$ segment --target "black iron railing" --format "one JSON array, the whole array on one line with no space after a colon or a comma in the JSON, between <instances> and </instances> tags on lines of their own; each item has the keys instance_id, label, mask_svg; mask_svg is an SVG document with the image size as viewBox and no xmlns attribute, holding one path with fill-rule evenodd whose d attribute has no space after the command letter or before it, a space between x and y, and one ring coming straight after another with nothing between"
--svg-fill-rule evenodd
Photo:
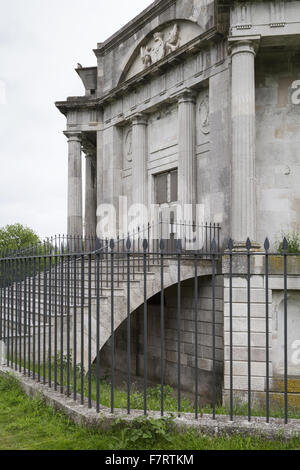
<instances>
[{"instance_id":1,"label":"black iron railing","mask_svg":"<svg viewBox=\"0 0 300 470\"><path fill-rule=\"evenodd\" d=\"M115 409L116 378L120 372L126 375L127 412L132 410L133 352L133 315L138 309L143 322L142 339L139 354L143 361L143 412L148 413L149 363L150 309L154 298L159 311L159 336L155 344L158 351L157 381L160 385L160 408L162 416L168 411L164 391L169 379L177 389L177 412L181 414L183 396L187 389L184 377L189 367L190 387L194 397L192 407L197 419L203 407L201 392L204 379L210 391L209 401L213 420L218 412L223 388L223 401L228 403L228 414L233 420L238 401L247 404L246 413L250 422L258 398L264 402L263 409L268 423L272 414L274 395L280 395L283 408L283 417L286 423L293 410L289 402L294 403L296 396L291 389L300 386L300 366L291 362L291 350L297 343L290 344L289 335L296 336L290 329L288 303L291 282L293 293L300 275L300 254L288 253L287 240L283 241L281 253L271 252L267 239L263 249L252 247L249 240L236 251L231 239L226 250L221 251L217 239L212 238L209 249L184 250L185 240L177 239L171 247L164 238L153 241L148 227L147 237L134 236L123 239L90 242L88 251L85 240L76 238L52 239L49 244L15 252L1 253L0 266L1 283L0 294L0 339L4 352L2 359L6 365L73 398L96 408L99 413L102 405L103 370L109 367L110 407L112 414ZM275 372L271 341L273 309L271 303L272 287L269 283L276 283L275 290L282 292L282 308L283 318L277 357L278 366ZM170 365L166 322L171 320L174 350L172 355L173 379L168 372ZM122 328L125 332L126 351L120 368L118 337ZM293 328L299 328L300 341L300 323L293 317ZM274 389L279 380L279 390ZM105 367L101 363L105 355ZM205 312L201 304L205 301ZM176 358L174 373L174 353Z\"/></svg>"}]
</instances>

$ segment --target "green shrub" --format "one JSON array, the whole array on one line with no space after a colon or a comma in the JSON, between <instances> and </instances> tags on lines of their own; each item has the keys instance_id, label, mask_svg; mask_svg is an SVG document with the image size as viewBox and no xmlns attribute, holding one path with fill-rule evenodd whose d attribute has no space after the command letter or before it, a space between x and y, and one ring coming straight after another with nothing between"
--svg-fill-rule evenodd
<instances>
[{"instance_id":1,"label":"green shrub","mask_svg":"<svg viewBox=\"0 0 300 470\"><path fill-rule=\"evenodd\" d=\"M290 253L300 253L300 233L297 231L290 231L292 232L283 233L282 235L282 239L285 237L288 243L288 247L287 252ZM282 253L284 252L283 245L283 240L278 244L278 252Z\"/></svg>"},{"instance_id":2,"label":"green shrub","mask_svg":"<svg viewBox=\"0 0 300 470\"><path fill-rule=\"evenodd\" d=\"M9 250L18 250L26 248L30 246L37 245L40 241L38 235L31 229L22 225L17 223L13 225L8 225L5 227L0 229L0 251Z\"/></svg>"},{"instance_id":3,"label":"green shrub","mask_svg":"<svg viewBox=\"0 0 300 470\"><path fill-rule=\"evenodd\" d=\"M152 446L159 442L163 442L170 443L172 440L171 435L175 428L174 425L173 419L169 417L164 417L159 419L143 416L141 416L129 423L121 419L116 420L116 421L112 428L113 432L118 431L121 435L121 440L119 437L113 439L112 448L124 449L129 447L138 448L141 446Z\"/></svg>"}]
</instances>

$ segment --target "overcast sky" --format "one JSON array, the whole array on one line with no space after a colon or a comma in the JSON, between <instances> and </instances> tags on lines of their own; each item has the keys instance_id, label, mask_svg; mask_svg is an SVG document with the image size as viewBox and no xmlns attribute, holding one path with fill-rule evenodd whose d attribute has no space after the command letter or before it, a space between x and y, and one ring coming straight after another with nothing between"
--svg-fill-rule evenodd
<instances>
[{"instance_id":1,"label":"overcast sky","mask_svg":"<svg viewBox=\"0 0 300 470\"><path fill-rule=\"evenodd\" d=\"M85 66L96 66L96 58L92 50L153 2L149 0L0 0L0 192L0 227L18 222L31 227L42 237L66 232L67 186L67 141L62 132L65 128L65 119L54 106L55 101L64 99L68 96L84 94L83 85L74 69L78 62Z\"/></svg>"}]
</instances>

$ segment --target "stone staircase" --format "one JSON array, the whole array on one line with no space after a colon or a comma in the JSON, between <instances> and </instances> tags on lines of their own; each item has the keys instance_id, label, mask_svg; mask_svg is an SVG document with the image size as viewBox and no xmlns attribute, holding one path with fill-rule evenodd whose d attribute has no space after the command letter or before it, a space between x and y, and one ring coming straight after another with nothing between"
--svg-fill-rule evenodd
<instances>
[{"instance_id":1,"label":"stone staircase","mask_svg":"<svg viewBox=\"0 0 300 470\"><path fill-rule=\"evenodd\" d=\"M47 356L56 346L59 353L62 338L64 354L67 353L67 342L71 353L76 335L77 364L80 364L81 356L82 328L83 332L84 369L88 370L89 362L88 346L90 345L92 364L97 356L97 318L99 318L99 335L98 342L100 351L110 338L112 333L112 325L115 332L128 316L144 303L144 299L149 299L161 291L161 262L158 256L147 255L145 269L142 256L131 254L128 260L126 255L112 257L108 254L103 256L85 255L80 256L75 260L74 256L64 259L63 263L59 262L46 272L37 273L33 276L5 288L1 289L0 300L2 332L7 349L12 352L28 350L32 356L34 348L37 357L38 337L40 336L40 354L43 355L43 347ZM178 257L166 255L163 260L164 289L178 283ZM180 278L182 282L195 276L195 258L183 256L180 262ZM197 263L197 276L208 276L213 272L210 259L198 258ZM91 336L89 343L89 332Z\"/></svg>"}]
</instances>

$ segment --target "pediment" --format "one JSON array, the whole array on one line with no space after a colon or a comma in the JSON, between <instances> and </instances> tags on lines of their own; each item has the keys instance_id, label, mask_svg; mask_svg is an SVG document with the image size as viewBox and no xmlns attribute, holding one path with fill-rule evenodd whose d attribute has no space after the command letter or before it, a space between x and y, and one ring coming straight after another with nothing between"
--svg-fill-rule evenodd
<instances>
[{"instance_id":1,"label":"pediment","mask_svg":"<svg viewBox=\"0 0 300 470\"><path fill-rule=\"evenodd\" d=\"M123 80L128 80L169 55L194 39L203 33L203 29L197 24L190 21L178 20L152 31L137 48L128 63L124 71Z\"/></svg>"}]
</instances>

